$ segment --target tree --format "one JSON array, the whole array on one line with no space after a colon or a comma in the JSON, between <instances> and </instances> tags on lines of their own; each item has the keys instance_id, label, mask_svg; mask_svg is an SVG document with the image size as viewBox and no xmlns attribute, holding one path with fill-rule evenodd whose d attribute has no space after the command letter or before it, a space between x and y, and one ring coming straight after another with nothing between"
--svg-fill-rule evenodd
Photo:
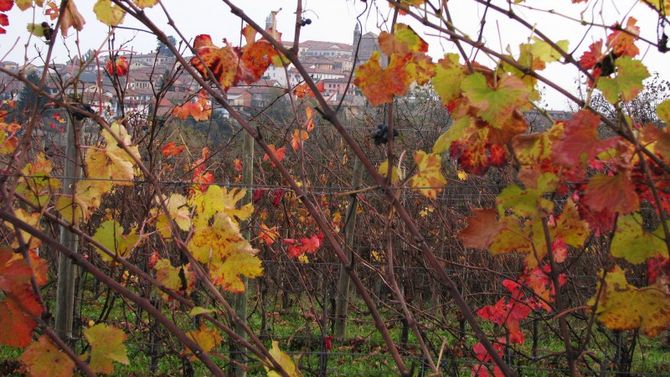
<instances>
[{"instance_id":1,"label":"tree","mask_svg":"<svg viewBox=\"0 0 670 377\"><path fill-rule=\"evenodd\" d=\"M164 56L169 56L173 55L172 51L159 39L158 38L157 43L156 51L159 55ZM173 46L177 45L176 44L176 38L173 36L168 36L168 43Z\"/></svg>"}]
</instances>

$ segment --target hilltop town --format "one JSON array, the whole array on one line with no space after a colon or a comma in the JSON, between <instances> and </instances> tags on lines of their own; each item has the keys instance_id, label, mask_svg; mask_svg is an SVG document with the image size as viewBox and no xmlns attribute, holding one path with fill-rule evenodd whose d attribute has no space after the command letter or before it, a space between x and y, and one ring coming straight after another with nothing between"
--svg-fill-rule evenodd
<instances>
[{"instance_id":1,"label":"hilltop town","mask_svg":"<svg viewBox=\"0 0 670 377\"><path fill-rule=\"evenodd\" d=\"M142 53L124 53L117 56L126 58L129 68L127 77L112 78L104 69L105 63L110 57L90 51L80 59L76 58L64 64L50 64L48 89L55 93L66 84L65 93L78 97L104 116L110 118L119 117L121 107L126 116L145 116L154 112L158 116L165 116L176 106L190 100L199 90L199 86L192 77L185 73L171 51L160 43L154 51ZM377 35L372 33L362 34L358 24L353 32L351 44L325 41L307 40L299 44L299 56L308 74L319 83L328 102L337 103L343 100L347 106L361 106L366 102L350 83L353 69L369 58L373 51L378 50ZM271 66L260 81L250 85L243 85L230 88L227 94L230 103L235 109L247 112L251 109L260 109L272 103L277 97L301 83L301 76L295 67L289 65L284 67ZM24 85L10 76L0 72L0 92L5 100L18 100ZM38 72L43 67L31 65L21 67L15 62L1 62L1 66L8 70L28 75L32 72ZM118 87L125 88L120 94L113 84L112 79L120 80ZM221 108L214 110L227 118L227 112ZM269 15L266 24L269 29L272 24L272 19Z\"/></svg>"}]
</instances>

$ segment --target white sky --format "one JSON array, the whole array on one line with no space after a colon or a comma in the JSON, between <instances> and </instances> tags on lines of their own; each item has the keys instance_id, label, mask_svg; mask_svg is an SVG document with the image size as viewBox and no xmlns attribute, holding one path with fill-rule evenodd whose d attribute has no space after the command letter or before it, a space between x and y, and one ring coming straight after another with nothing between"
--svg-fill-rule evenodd
<instances>
[{"instance_id":1,"label":"white sky","mask_svg":"<svg viewBox=\"0 0 670 377\"><path fill-rule=\"evenodd\" d=\"M225 38L236 44L239 39L240 22L220 0L162 0L164 4L185 37L192 38L198 34L210 34L215 42ZM301 40L323 40L351 43L355 17L365 9L365 4L359 0L304 0L305 17L312 19L312 24L302 28ZM0 35L0 57L6 55L8 60L22 63L26 54L30 60L37 57L37 51L46 52L46 44L34 36L26 50L28 38L25 25L30 22L43 22L46 18L39 9L22 12L15 7L9 13L10 24L5 35ZM570 0L528 0L524 3L535 8L551 9L578 18L591 19L589 15L594 15L593 21L608 25L625 20L635 0L592 0L585 4L572 5ZM594 40L606 37L607 32L601 28L592 29L584 38L585 29L579 23L546 13L515 7L516 12L525 16L552 39L569 39L571 50L577 47L577 60ZM62 63L68 59L68 47L72 55L77 55L77 39L82 54L91 49L106 48L105 40L108 30L106 26L97 21L92 11L94 0L74 0L87 22L83 32L77 34L73 29L65 39L59 38L55 51L55 60ZM484 31L484 41L488 47L501 51L509 47L516 55L518 44L529 39L530 32L493 11L489 11ZM293 31L295 0L237 0L238 4L257 22L263 25L270 11L283 8L278 15L278 27L285 40L292 40ZM455 23L459 29L475 37L480 29L479 21L484 8L470 0L449 0ZM361 18L365 31L379 32L386 29L386 19L391 16L385 1L368 0L370 7ZM133 39L130 45L135 51L148 52L156 47L156 38L147 33L117 29L116 44ZM670 72L667 67L670 55L662 55L642 42L637 42L649 70L659 72L663 78L670 79ZM432 56L437 59L445 52L456 52L453 45L404 16L399 21L415 25L415 29L430 43ZM642 36L656 41L656 19L653 12L644 5L638 5L630 14L638 19ZM577 77L575 69L554 62L544 73L564 86L574 88ZM177 35L167 24L160 8L147 9L147 14L170 35ZM566 101L554 93L548 92L544 102L551 108L566 108ZM123 26L144 28L128 16ZM493 62L481 54L477 58L482 63L490 66ZM507 1L493 0L494 3L506 6ZM42 65L39 60L33 64Z\"/></svg>"}]
</instances>

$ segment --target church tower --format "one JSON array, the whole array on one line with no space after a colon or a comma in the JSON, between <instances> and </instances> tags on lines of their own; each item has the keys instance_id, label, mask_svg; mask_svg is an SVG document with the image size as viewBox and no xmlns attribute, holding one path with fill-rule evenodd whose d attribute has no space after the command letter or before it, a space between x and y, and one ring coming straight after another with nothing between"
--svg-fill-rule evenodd
<instances>
[{"instance_id":1,"label":"church tower","mask_svg":"<svg viewBox=\"0 0 670 377\"><path fill-rule=\"evenodd\" d=\"M353 35L353 41L352 46L353 50L352 53L355 52L357 46L361 37L361 29L359 24L357 23L356 23Z\"/></svg>"}]
</instances>

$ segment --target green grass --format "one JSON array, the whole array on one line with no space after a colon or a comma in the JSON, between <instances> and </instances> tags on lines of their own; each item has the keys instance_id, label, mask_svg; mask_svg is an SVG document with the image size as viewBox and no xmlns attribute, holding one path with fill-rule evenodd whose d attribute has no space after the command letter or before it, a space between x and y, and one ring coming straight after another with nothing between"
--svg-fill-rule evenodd
<instances>
[{"instance_id":1,"label":"green grass","mask_svg":"<svg viewBox=\"0 0 670 377\"><path fill-rule=\"evenodd\" d=\"M329 376L388 376L397 375L395 364L387 352L381 335L374 326L370 318L354 310L348 322L346 339L341 341L333 340L332 349L327 352L327 367ZM183 365L182 350L177 341L168 335L163 335L161 347L162 354L158 359L156 368L152 369L146 328L149 320L145 313L138 321L134 312L123 309L123 301L117 298L106 322L127 331L128 337L126 342L130 365L117 364L113 376L126 377L145 377L181 375ZM281 349L293 357L306 375L315 375L319 369L322 347L322 337L320 328L314 318L306 319L305 314L294 305L286 312L268 307L268 332L272 338L261 339L268 348L273 340L279 340ZM633 375L643 376L664 373L670 369L670 352L662 348L659 340L641 337L633 363ZM443 358L445 362L457 362L458 376L469 376L474 360L467 356L476 339L469 335L459 347L455 336L442 329L426 328L431 343L438 347L444 342L449 348L466 356L448 360L448 351ZM551 358L534 361L515 358L514 363L523 376L539 377L560 375L565 365L556 365L556 360ZM11 374L6 370L13 370L22 351L13 348L0 346L0 376L22 376L18 371ZM561 353L564 347L562 340L542 328L538 346L538 355ZM413 334L409 332L407 348L402 351L407 366L415 371L415 375L420 375L421 363L420 353ZM93 300L88 300L82 311L83 323L98 318L105 302L101 296ZM186 315L173 313L165 306L164 312L170 318L174 318L182 329L194 329L193 320ZM391 335L397 343L400 339L402 327L399 321L391 321L393 314L382 310L382 314L387 320ZM225 343L213 353L214 359L222 368L226 368L228 348ZM265 376L265 371L260 362L252 357L249 365L249 376ZM202 377L211 375L199 362L195 360L192 364L195 376ZM249 324L258 334L261 324L261 317L256 311L249 319ZM531 354L530 334L526 333L528 340L516 349L525 354ZM487 333L500 332L500 328L483 321L482 326ZM78 352L83 353L85 342L79 341L76 347ZM599 332L594 332L595 342L603 341ZM601 359L605 356L594 351L594 356Z\"/></svg>"}]
</instances>

